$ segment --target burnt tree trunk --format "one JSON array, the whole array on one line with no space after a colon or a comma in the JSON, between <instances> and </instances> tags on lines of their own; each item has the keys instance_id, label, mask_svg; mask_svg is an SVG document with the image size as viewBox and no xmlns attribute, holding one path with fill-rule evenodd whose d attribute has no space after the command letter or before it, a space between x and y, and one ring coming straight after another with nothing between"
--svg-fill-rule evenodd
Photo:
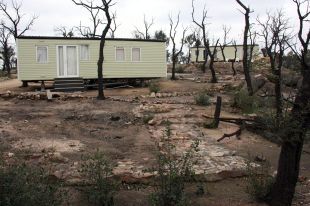
<instances>
[{"instance_id":1,"label":"burnt tree trunk","mask_svg":"<svg viewBox=\"0 0 310 206\"><path fill-rule=\"evenodd\" d=\"M5 68L4 68L7 72L8 77L10 78L11 76L11 67L10 63L9 50L7 46L6 45L3 49L4 63Z\"/></svg>"},{"instance_id":2,"label":"burnt tree trunk","mask_svg":"<svg viewBox=\"0 0 310 206\"><path fill-rule=\"evenodd\" d=\"M98 67L98 95L97 99L100 100L104 100L105 98L104 94L103 77L103 71L104 53L104 48L105 44L106 36L110 28L112 20L111 19L109 11L109 5L106 5L104 11L106 16L107 22L107 23L102 33L100 42L99 53L99 57L97 65Z\"/></svg>"},{"instance_id":3,"label":"burnt tree trunk","mask_svg":"<svg viewBox=\"0 0 310 206\"><path fill-rule=\"evenodd\" d=\"M176 62L176 58L174 53L176 52L174 51L172 55L173 55L172 60L172 75L171 80L176 80L175 72ZM176 49L172 49L174 50Z\"/></svg>"},{"instance_id":4,"label":"burnt tree trunk","mask_svg":"<svg viewBox=\"0 0 310 206\"><path fill-rule=\"evenodd\" d=\"M196 63L198 63L199 53L199 47L196 47Z\"/></svg>"},{"instance_id":5,"label":"burnt tree trunk","mask_svg":"<svg viewBox=\"0 0 310 206\"><path fill-rule=\"evenodd\" d=\"M223 59L224 62L226 62L226 57L224 51L226 46L224 46L220 45L221 52Z\"/></svg>"},{"instance_id":6,"label":"burnt tree trunk","mask_svg":"<svg viewBox=\"0 0 310 206\"><path fill-rule=\"evenodd\" d=\"M214 115L214 128L218 128L220 120L221 109L222 101L222 97L218 96L217 99L216 105L216 109Z\"/></svg>"},{"instance_id":7,"label":"burnt tree trunk","mask_svg":"<svg viewBox=\"0 0 310 206\"><path fill-rule=\"evenodd\" d=\"M218 82L217 79L214 67L214 60L217 49L217 44L218 46L219 39L218 39L214 47L214 49L211 53L209 41L209 39L206 43L206 48L208 52L208 54L210 58L209 68L210 68L212 76L211 83L216 83Z\"/></svg>"},{"instance_id":8,"label":"burnt tree trunk","mask_svg":"<svg viewBox=\"0 0 310 206\"><path fill-rule=\"evenodd\" d=\"M248 37L250 26L249 17L250 19L250 8L246 7L240 0L237 0L238 4L242 6L245 11L244 15L245 19L245 26L243 40L243 66L248 92L250 96L253 96L254 92L253 91L252 83L250 73L249 63L250 63L248 52Z\"/></svg>"},{"instance_id":9,"label":"burnt tree trunk","mask_svg":"<svg viewBox=\"0 0 310 206\"><path fill-rule=\"evenodd\" d=\"M272 195L271 206L287 206L291 205L294 196L296 184L298 180L300 164L300 160L302 152L304 141L305 135L309 127L310 121L310 113L309 109L310 101L309 103L310 95L310 69L308 66L304 72L304 77L302 82L302 86L296 98L292 112L290 125L286 134L283 141L280 155L278 167L278 171L275 184L273 190Z\"/></svg>"},{"instance_id":10,"label":"burnt tree trunk","mask_svg":"<svg viewBox=\"0 0 310 206\"><path fill-rule=\"evenodd\" d=\"M204 73L206 73L206 67L208 60L208 54L207 49L205 49L203 55L204 61L202 67L203 74Z\"/></svg>"},{"instance_id":11,"label":"burnt tree trunk","mask_svg":"<svg viewBox=\"0 0 310 206\"><path fill-rule=\"evenodd\" d=\"M249 14L250 10L249 9L246 13L245 18L245 22L246 22L244 34L243 47L243 63L245 78L247 85L249 95L251 96L254 94L252 85L250 73L249 66L248 48L248 36L250 24L249 21Z\"/></svg>"},{"instance_id":12,"label":"burnt tree trunk","mask_svg":"<svg viewBox=\"0 0 310 206\"><path fill-rule=\"evenodd\" d=\"M211 83L217 83L218 82L217 79L214 67L214 57L212 57L211 59L210 57L210 62L209 66L211 71L212 77Z\"/></svg>"},{"instance_id":13,"label":"burnt tree trunk","mask_svg":"<svg viewBox=\"0 0 310 206\"><path fill-rule=\"evenodd\" d=\"M236 76L237 73L235 68L235 64L237 56L237 52L238 50L236 44L236 42L234 42L234 58L232 62L232 64L233 76Z\"/></svg>"},{"instance_id":14,"label":"burnt tree trunk","mask_svg":"<svg viewBox=\"0 0 310 206\"><path fill-rule=\"evenodd\" d=\"M280 121L282 120L283 114L283 109L282 92L282 80L281 69L278 69L274 71L275 77L275 87L276 105L276 123L277 127L280 127Z\"/></svg>"},{"instance_id":15,"label":"burnt tree trunk","mask_svg":"<svg viewBox=\"0 0 310 206\"><path fill-rule=\"evenodd\" d=\"M231 64L232 69L233 73L233 76L236 76L235 61L232 61Z\"/></svg>"}]
</instances>

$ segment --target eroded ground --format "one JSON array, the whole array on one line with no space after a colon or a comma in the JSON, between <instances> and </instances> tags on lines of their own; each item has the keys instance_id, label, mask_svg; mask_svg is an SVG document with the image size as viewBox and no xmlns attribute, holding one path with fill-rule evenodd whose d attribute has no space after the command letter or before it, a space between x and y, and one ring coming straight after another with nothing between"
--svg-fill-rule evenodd
<instances>
[{"instance_id":1,"label":"eroded ground","mask_svg":"<svg viewBox=\"0 0 310 206\"><path fill-rule=\"evenodd\" d=\"M196 163L193 167L196 173L205 177L208 191L203 197L192 198L192 205L256 205L245 192L245 183L244 178L247 161L254 162L250 157L263 156L270 160L273 170L275 170L279 151L279 147L257 135L243 130L240 141L233 137L220 142L216 141L225 133L235 132L240 126L227 123L221 123L218 129L204 129L203 124L206 120L201 114L212 115L214 111L214 105L204 107L195 105L194 96L197 91L204 89L212 89L217 90L222 87L225 82L220 83L215 86L198 81L183 80L175 82L165 81L161 83L163 90L160 97L154 98L150 96L147 88L142 88L107 90L106 94L109 98L104 101L98 101L94 98L96 91L81 93L76 98L68 99L57 98L52 101L21 99L16 97L0 99L0 139L1 147L8 161L17 155L29 163L41 165L48 168L52 175L56 178L64 180L67 184L72 186L72 196L70 201L72 205L82 205L86 204L74 188L81 180L79 171L82 155L94 152L98 149L103 150L115 164L114 174L125 184L141 184L145 186L137 188L129 186L116 195L116 205L147 205L148 194L153 190L146 182L155 174L145 171L155 165L155 143L163 140L166 127L164 123L167 119L171 124L171 140L176 147L176 151L180 156L189 148L193 141L199 140L199 151L195 156ZM298 185L295 205L309 205L309 180ZM223 93L224 102L222 116L231 117L242 117L242 114L234 112L230 105L230 97ZM302 177L308 177L310 168L309 153L304 152L301 171ZM1 92L8 90L18 93L29 91L29 89L16 88L17 80L10 80L9 84L2 88ZM193 197L196 189L194 185L188 185L188 194ZM146 122L143 118L147 115L152 115L152 119ZM215 103L215 97L210 100ZM306 150L310 147L306 144Z\"/></svg>"}]
</instances>

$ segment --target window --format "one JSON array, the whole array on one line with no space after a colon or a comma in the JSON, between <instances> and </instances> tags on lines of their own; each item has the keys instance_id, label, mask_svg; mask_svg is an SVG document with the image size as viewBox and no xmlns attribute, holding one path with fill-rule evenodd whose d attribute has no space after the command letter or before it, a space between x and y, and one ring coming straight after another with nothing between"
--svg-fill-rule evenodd
<instances>
[{"instance_id":1,"label":"window","mask_svg":"<svg viewBox=\"0 0 310 206\"><path fill-rule=\"evenodd\" d=\"M136 62L141 60L141 49L139 48L132 48L132 61L135 61Z\"/></svg>"},{"instance_id":2,"label":"window","mask_svg":"<svg viewBox=\"0 0 310 206\"><path fill-rule=\"evenodd\" d=\"M124 48L120 47L116 47L116 61L125 61L125 52Z\"/></svg>"},{"instance_id":3,"label":"window","mask_svg":"<svg viewBox=\"0 0 310 206\"><path fill-rule=\"evenodd\" d=\"M48 58L48 47L46 46L37 46L37 63L47 63L48 61L47 62Z\"/></svg>"},{"instance_id":4,"label":"window","mask_svg":"<svg viewBox=\"0 0 310 206\"><path fill-rule=\"evenodd\" d=\"M81 45L80 48L80 60L86 61L89 60L89 45Z\"/></svg>"}]
</instances>

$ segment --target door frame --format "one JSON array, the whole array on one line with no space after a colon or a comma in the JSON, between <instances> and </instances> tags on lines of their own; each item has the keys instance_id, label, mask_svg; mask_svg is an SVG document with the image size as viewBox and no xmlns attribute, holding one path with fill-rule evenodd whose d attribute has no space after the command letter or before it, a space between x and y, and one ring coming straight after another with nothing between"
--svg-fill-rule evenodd
<instances>
[{"instance_id":1,"label":"door frame","mask_svg":"<svg viewBox=\"0 0 310 206\"><path fill-rule=\"evenodd\" d=\"M79 57L79 47L78 45L56 45L56 60L57 76L58 78L62 78L79 77L80 76L80 72ZM63 47L63 53L65 58L64 59L65 62L67 59L67 47L74 47L76 48L76 52L77 58L76 57L77 63L77 75L68 75L67 72L67 68L64 68L64 76L60 76L59 71L59 49L57 49L61 46Z\"/></svg>"}]
</instances>

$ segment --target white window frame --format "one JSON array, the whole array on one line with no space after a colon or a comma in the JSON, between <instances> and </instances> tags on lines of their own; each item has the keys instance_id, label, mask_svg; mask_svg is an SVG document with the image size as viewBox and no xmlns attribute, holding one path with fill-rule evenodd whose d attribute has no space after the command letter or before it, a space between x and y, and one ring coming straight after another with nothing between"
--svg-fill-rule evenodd
<instances>
[{"instance_id":1,"label":"white window frame","mask_svg":"<svg viewBox=\"0 0 310 206\"><path fill-rule=\"evenodd\" d=\"M139 47L132 47L131 50L131 61L134 62L141 62L142 60L142 49ZM133 49L139 49L140 51L140 60L138 61L134 61L133 58L133 54L132 56L133 52Z\"/></svg>"},{"instance_id":2,"label":"white window frame","mask_svg":"<svg viewBox=\"0 0 310 206\"><path fill-rule=\"evenodd\" d=\"M39 64L48 64L49 62L49 55L48 46L43 46L37 45L36 48L36 63ZM46 48L47 52L47 55L46 62L38 62L38 49L39 47Z\"/></svg>"},{"instance_id":3,"label":"white window frame","mask_svg":"<svg viewBox=\"0 0 310 206\"><path fill-rule=\"evenodd\" d=\"M115 49L115 61L118 62L125 62L126 60L126 54L125 47L120 47L116 46ZM124 60L117 60L117 49L123 49L124 51Z\"/></svg>"},{"instance_id":4,"label":"white window frame","mask_svg":"<svg viewBox=\"0 0 310 206\"><path fill-rule=\"evenodd\" d=\"M80 67L79 50L79 46L77 45L56 45L56 55L57 71L57 77L62 78L76 77L80 77ZM59 71L59 54L58 47L59 47L62 46L64 50L64 56L66 57L65 59L67 58L67 54L66 53L67 47L76 47L77 51L77 75L71 76L73 75L67 75L67 70L65 70L64 75L65 76L60 76Z\"/></svg>"},{"instance_id":5,"label":"white window frame","mask_svg":"<svg viewBox=\"0 0 310 206\"><path fill-rule=\"evenodd\" d=\"M80 61L90 61L90 46L87 44L83 44L81 45L80 46L80 50L79 48L80 54ZM82 53L82 46L87 46L88 48L88 55L87 59L82 59L82 55L81 57Z\"/></svg>"}]
</instances>

